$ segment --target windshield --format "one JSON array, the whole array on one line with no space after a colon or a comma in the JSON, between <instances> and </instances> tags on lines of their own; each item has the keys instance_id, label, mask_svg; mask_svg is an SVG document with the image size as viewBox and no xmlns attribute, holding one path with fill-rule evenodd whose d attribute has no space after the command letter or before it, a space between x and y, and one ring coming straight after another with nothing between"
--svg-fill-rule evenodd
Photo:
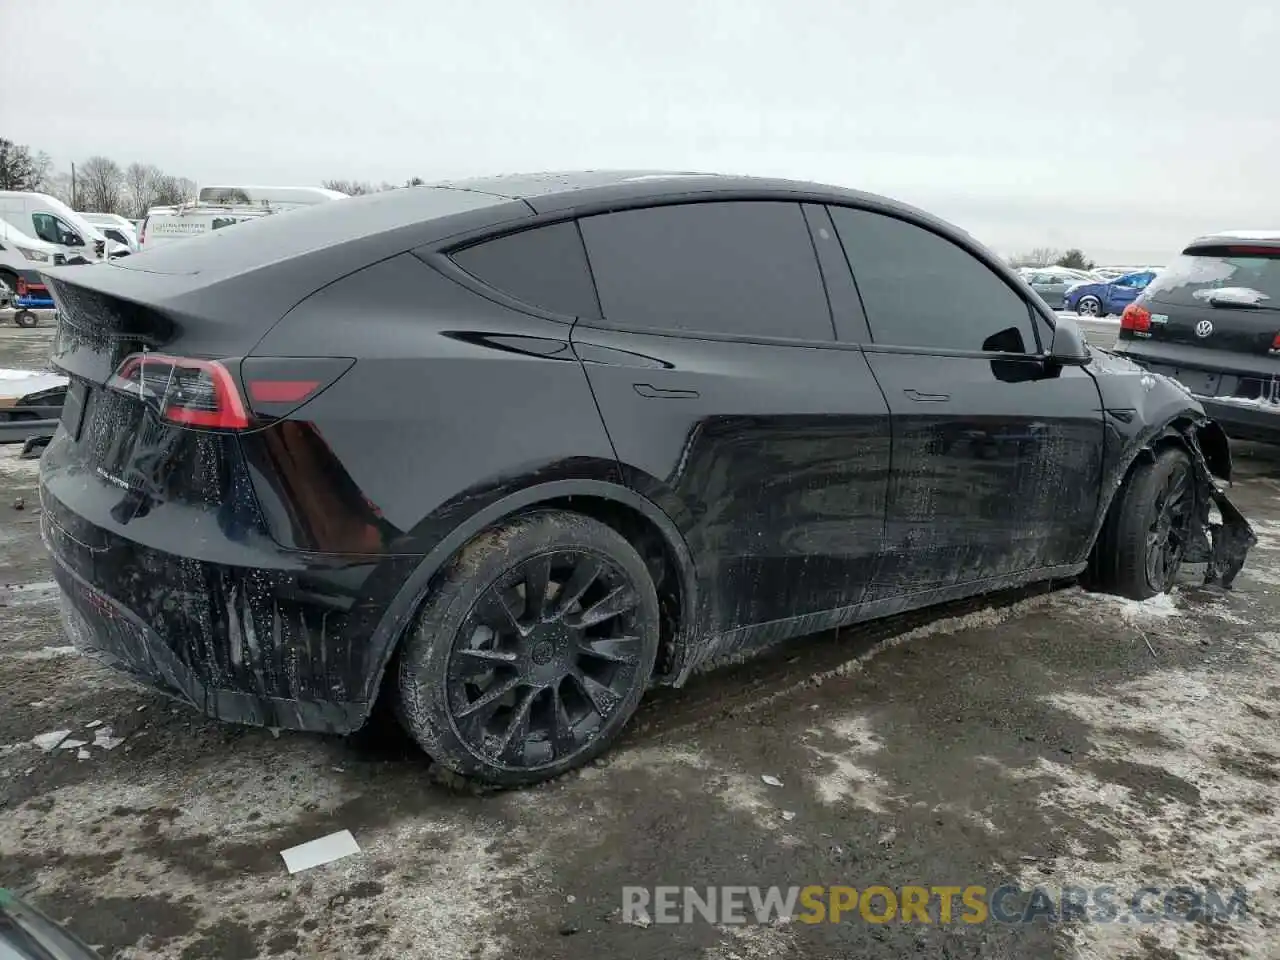
<instances>
[{"instance_id":1,"label":"windshield","mask_svg":"<svg viewBox=\"0 0 1280 960\"><path fill-rule=\"evenodd\" d=\"M1153 279L1147 290L1148 299L1166 303L1188 306L1205 306L1217 297L1238 303L1245 302L1262 307L1280 309L1280 249L1227 247L1201 249L1177 257Z\"/></svg>"}]
</instances>

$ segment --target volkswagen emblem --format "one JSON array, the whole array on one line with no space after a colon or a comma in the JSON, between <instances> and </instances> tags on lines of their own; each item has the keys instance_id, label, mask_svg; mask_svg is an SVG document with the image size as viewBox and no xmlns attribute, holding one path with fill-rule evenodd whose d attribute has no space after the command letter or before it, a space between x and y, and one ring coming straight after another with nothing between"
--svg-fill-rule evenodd
<instances>
[{"instance_id":1,"label":"volkswagen emblem","mask_svg":"<svg viewBox=\"0 0 1280 960\"><path fill-rule=\"evenodd\" d=\"M1211 320L1200 320L1195 327L1195 332L1198 338L1206 338L1212 334L1214 328Z\"/></svg>"}]
</instances>

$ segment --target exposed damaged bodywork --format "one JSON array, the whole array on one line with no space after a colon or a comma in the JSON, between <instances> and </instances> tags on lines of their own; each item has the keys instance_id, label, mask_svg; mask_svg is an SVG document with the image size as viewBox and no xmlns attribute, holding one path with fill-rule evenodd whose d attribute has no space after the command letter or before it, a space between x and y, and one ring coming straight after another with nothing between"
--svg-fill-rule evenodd
<instances>
[{"instance_id":1,"label":"exposed damaged bodywork","mask_svg":"<svg viewBox=\"0 0 1280 960\"><path fill-rule=\"evenodd\" d=\"M1191 456L1197 483L1196 509L1192 517L1191 538L1184 557L1186 563L1206 563L1205 584L1218 583L1229 590L1257 539L1251 527L1221 487L1232 480L1232 463L1228 438L1220 426L1206 416L1198 402L1179 381L1146 370L1127 359L1099 349L1093 358L1107 422L1109 455L1103 485L1107 508L1099 519L1099 529L1114 498L1135 465L1153 456L1153 451L1170 442L1182 445ZM1211 505L1217 508L1220 520L1211 520Z\"/></svg>"}]
</instances>

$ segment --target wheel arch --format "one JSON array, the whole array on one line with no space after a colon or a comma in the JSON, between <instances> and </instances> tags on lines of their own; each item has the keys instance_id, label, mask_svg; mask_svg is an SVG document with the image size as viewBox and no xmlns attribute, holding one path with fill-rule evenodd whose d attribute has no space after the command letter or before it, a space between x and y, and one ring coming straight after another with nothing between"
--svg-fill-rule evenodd
<instances>
[{"instance_id":1,"label":"wheel arch","mask_svg":"<svg viewBox=\"0 0 1280 960\"><path fill-rule=\"evenodd\" d=\"M1111 474L1115 479L1108 487L1107 499L1102 509L1087 554L1090 579L1096 578L1101 561L1098 550L1106 547L1120 495L1131 481L1135 468L1142 463L1153 463L1161 451L1171 446L1182 449L1191 457L1193 466L1201 456L1213 475L1229 480L1231 471L1229 443L1225 433L1217 423L1186 413L1171 417L1162 427L1146 431L1131 441L1132 445Z\"/></svg>"},{"instance_id":2,"label":"wheel arch","mask_svg":"<svg viewBox=\"0 0 1280 960\"><path fill-rule=\"evenodd\" d=\"M665 575L665 584L657 583L664 624L663 644L653 678L658 682L669 682L678 675L688 653L698 610L697 579L691 552L673 521L653 502L627 488L607 481L587 479L563 479L532 485L510 494L478 510L456 526L425 555L394 596L370 636L370 669L366 678L362 699L371 711L384 685L387 669L436 578L468 543L493 525L514 516L539 509L562 509L587 515L612 527L633 543L653 574L656 564Z\"/></svg>"}]
</instances>

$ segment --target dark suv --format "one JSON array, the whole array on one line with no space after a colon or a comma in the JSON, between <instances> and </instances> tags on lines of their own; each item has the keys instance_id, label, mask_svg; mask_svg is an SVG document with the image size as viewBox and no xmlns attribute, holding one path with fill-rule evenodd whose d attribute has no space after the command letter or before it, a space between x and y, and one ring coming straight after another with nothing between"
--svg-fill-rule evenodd
<instances>
[{"instance_id":1,"label":"dark suv","mask_svg":"<svg viewBox=\"0 0 1280 960\"><path fill-rule=\"evenodd\" d=\"M276 216L132 257L110 269L49 271L61 315L53 362L71 377L60 428L41 461L43 523L73 640L83 649L220 719L338 733L360 727L382 693L429 755L464 774L507 785L553 776L603 751L652 683L681 683L698 666L793 636L994 589L1088 572L1102 586L1139 598L1167 589L1185 558L1207 559L1228 584L1253 535L1209 477L1231 474L1226 439L1177 384L1088 349L1002 262L961 232L917 210L875 196L809 184L695 175L592 173L474 180L392 191ZM1211 498L1225 518L1210 554L1206 526Z\"/></svg>"},{"instance_id":2,"label":"dark suv","mask_svg":"<svg viewBox=\"0 0 1280 960\"><path fill-rule=\"evenodd\" d=\"M1197 239L1151 282L1143 294L1123 312L1116 350L1152 371L1169 375L1184 384L1231 436L1272 442L1280 440L1280 231L1243 231Z\"/></svg>"}]
</instances>

